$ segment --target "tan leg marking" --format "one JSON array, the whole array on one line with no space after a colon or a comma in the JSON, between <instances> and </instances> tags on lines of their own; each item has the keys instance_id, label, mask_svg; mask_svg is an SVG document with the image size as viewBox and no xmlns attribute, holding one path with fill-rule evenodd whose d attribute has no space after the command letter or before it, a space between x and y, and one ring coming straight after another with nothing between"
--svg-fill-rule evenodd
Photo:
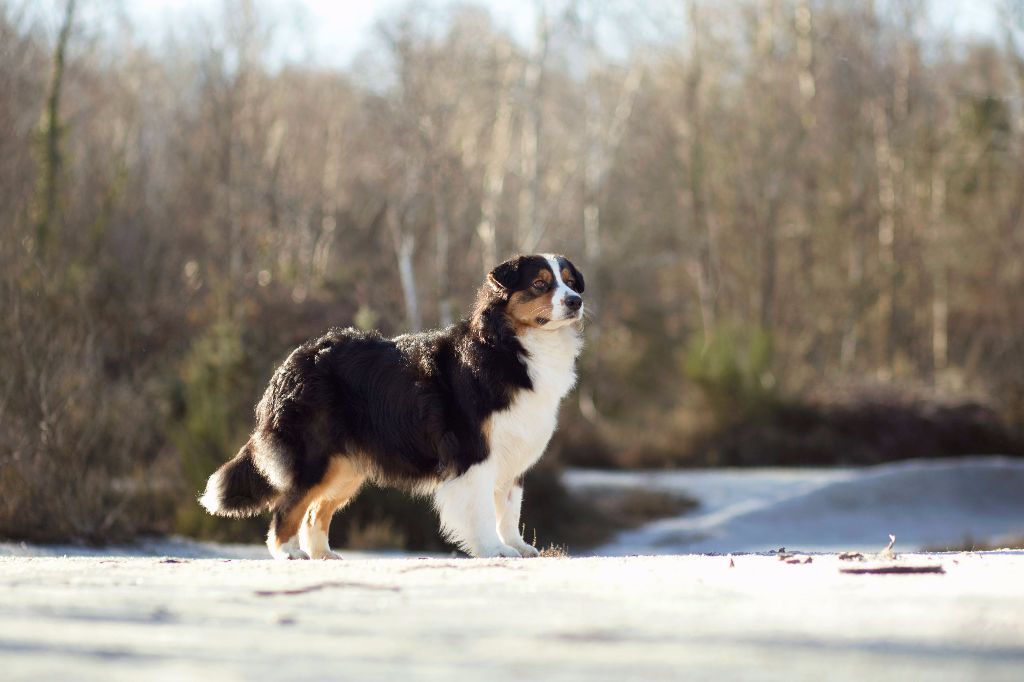
<instances>
[{"instance_id":1,"label":"tan leg marking","mask_svg":"<svg viewBox=\"0 0 1024 682\"><path fill-rule=\"evenodd\" d=\"M297 508L303 511L299 537L300 547L313 559L324 559L341 558L330 550L328 540L329 527L334 513L345 506L358 492L367 477L358 464L349 458L332 458L322 481L305 496L304 505L300 504Z\"/></svg>"}]
</instances>

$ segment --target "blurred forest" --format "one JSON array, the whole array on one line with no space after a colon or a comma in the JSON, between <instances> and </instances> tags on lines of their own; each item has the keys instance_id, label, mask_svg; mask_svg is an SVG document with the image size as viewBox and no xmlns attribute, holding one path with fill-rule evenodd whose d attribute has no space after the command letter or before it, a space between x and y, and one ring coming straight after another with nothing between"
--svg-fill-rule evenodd
<instances>
[{"instance_id":1,"label":"blurred forest","mask_svg":"<svg viewBox=\"0 0 1024 682\"><path fill-rule=\"evenodd\" d=\"M263 527L203 517L193 499L206 476L244 442L256 403L275 365L299 342L335 324L401 332L448 324L465 312L486 270L514 252L564 252L586 273L591 311L579 388L567 401L548 465L537 476L532 525L544 529L579 514L561 494L551 468L564 464L611 467L861 463L972 452L1021 453L1024 418L1024 11L1018 2L998 4L1003 27L993 35L956 40L929 27L929 3L911 0L744 0L655 4L582 0L541 4L533 37L517 41L478 6L406 6L382 18L365 53L348 69L270 60L278 24L258 2L226 0L216 17L155 47L122 22L114 36L89 24L102 0L70 0L42 22L25 1L0 3L0 538L116 540L151 531L256 539ZM378 491L359 501L339 531L350 546L436 546L436 532L421 503ZM613 51L599 38L609 25L617 30Z\"/></svg>"}]
</instances>

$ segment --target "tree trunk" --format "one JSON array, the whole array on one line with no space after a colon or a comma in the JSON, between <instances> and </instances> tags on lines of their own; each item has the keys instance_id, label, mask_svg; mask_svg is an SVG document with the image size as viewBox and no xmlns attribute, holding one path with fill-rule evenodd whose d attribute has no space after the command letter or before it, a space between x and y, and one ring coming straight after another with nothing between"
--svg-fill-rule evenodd
<instances>
[{"instance_id":1,"label":"tree trunk","mask_svg":"<svg viewBox=\"0 0 1024 682\"><path fill-rule=\"evenodd\" d=\"M415 276L413 258L415 251L415 236L402 228L402 219L390 204L387 209L387 220L392 237L398 265L400 282L406 313L408 331L414 333L422 330L422 322Z\"/></svg>"},{"instance_id":2,"label":"tree trunk","mask_svg":"<svg viewBox=\"0 0 1024 682\"><path fill-rule=\"evenodd\" d=\"M850 311L842 337L840 353L840 366L845 373L851 370L855 364L860 344L862 320L865 304L864 277L865 243L867 239L866 228L859 219L855 222L847 258L847 289L851 298Z\"/></svg>"},{"instance_id":3,"label":"tree trunk","mask_svg":"<svg viewBox=\"0 0 1024 682\"><path fill-rule=\"evenodd\" d=\"M535 250L540 240L540 198L541 178L540 145L543 123L543 93L545 68L550 40L550 26L543 3L539 3L535 47L524 72L523 89L527 104L526 116L522 124L520 146L521 171L519 201L519 237L517 241L521 251L528 252Z\"/></svg>"},{"instance_id":4,"label":"tree trunk","mask_svg":"<svg viewBox=\"0 0 1024 682\"><path fill-rule=\"evenodd\" d=\"M510 95L511 85L514 78L515 66L508 48L503 43L499 50L499 63L503 59L507 62L506 70L498 97L499 102L492 131L491 147L485 164L481 203L481 218L476 231L481 241L481 254L484 272L488 272L497 263L498 257L496 225L497 226L499 202L503 192L506 169L509 155L512 116Z\"/></svg>"},{"instance_id":5,"label":"tree trunk","mask_svg":"<svg viewBox=\"0 0 1024 682\"><path fill-rule=\"evenodd\" d=\"M599 92L596 82L590 85L586 96L584 116L583 229L584 261L588 276L588 298L600 301L604 269L600 209L605 183L612 160L623 136L642 81L644 70L643 62L637 58L633 62L623 82L621 91L607 129L602 126ZM581 384L579 392L579 406L584 417L594 424L600 423L601 416L597 406L599 389L598 379L602 376L603 350L604 346L600 325L594 325L587 331L587 342L590 349L588 373L591 380ZM591 76L596 78L599 56L596 40L591 32L588 42Z\"/></svg>"},{"instance_id":6,"label":"tree trunk","mask_svg":"<svg viewBox=\"0 0 1024 682\"><path fill-rule=\"evenodd\" d=\"M316 282L322 281L328 267L331 247L334 243L337 228L338 194L338 180L343 162L337 125L331 124L326 131L324 143L326 147L324 165L321 179L320 214L320 229L316 236L311 256L307 288L311 290Z\"/></svg>"},{"instance_id":7,"label":"tree trunk","mask_svg":"<svg viewBox=\"0 0 1024 682\"><path fill-rule=\"evenodd\" d=\"M436 228L435 251L436 292L438 304L438 320L441 327L446 327L452 323L453 319L452 304L450 292L449 254L450 248L450 222L442 184L438 173L434 172L431 177L432 201Z\"/></svg>"},{"instance_id":8,"label":"tree trunk","mask_svg":"<svg viewBox=\"0 0 1024 682\"><path fill-rule=\"evenodd\" d=\"M931 341L932 363L933 378L948 367L949 271L947 255L948 246L945 239L946 184L945 177L945 155L940 151L933 167L931 182L930 223L930 242L932 258L931 269L932 308Z\"/></svg>"},{"instance_id":9,"label":"tree trunk","mask_svg":"<svg viewBox=\"0 0 1024 682\"><path fill-rule=\"evenodd\" d=\"M777 276L777 219L782 190L781 186L783 178L773 164L775 137L779 134L780 122L774 113L776 94L775 78L776 20L777 2L773 1L765 4L758 17L757 38L757 69L756 76L759 98L764 104L766 111L758 131L759 158L754 161L757 171L757 202L755 219L759 224L760 242L760 274L758 323L763 330L770 333L773 327Z\"/></svg>"},{"instance_id":10,"label":"tree trunk","mask_svg":"<svg viewBox=\"0 0 1024 682\"><path fill-rule=\"evenodd\" d=\"M794 11L794 25L797 38L797 54L799 62L798 87L800 98L800 124L797 148L802 170L801 222L797 239L802 286L805 296L812 297L816 289L814 275L814 230L819 220L818 185L819 164L817 156L812 149L817 123L814 105L817 89L814 73L814 50L813 17L810 3L805 0L801 0ZM812 328L815 339L811 345L816 345L817 330Z\"/></svg>"},{"instance_id":11,"label":"tree trunk","mask_svg":"<svg viewBox=\"0 0 1024 682\"><path fill-rule=\"evenodd\" d=\"M698 4L695 0L691 0L689 7L691 38L693 46L690 69L686 83L685 113L688 125L689 189L692 222L698 237L698 246L694 255L688 259L687 268L697 287L705 343L709 343L713 337L716 324L716 289L714 273L714 234L707 212L704 184L705 165L700 97L703 79L702 60L699 38L701 30Z\"/></svg>"},{"instance_id":12,"label":"tree trunk","mask_svg":"<svg viewBox=\"0 0 1024 682\"><path fill-rule=\"evenodd\" d=\"M890 141L890 128L884 103L881 98L877 98L870 104L874 138L874 150L878 188L878 205L879 211L877 235L878 258L881 277L877 308L877 350L880 354L879 371L883 378L888 378L892 374L895 343L894 332L896 269L894 246L895 242L897 201L896 194L896 168L898 161L894 156Z\"/></svg>"},{"instance_id":13,"label":"tree trunk","mask_svg":"<svg viewBox=\"0 0 1024 682\"><path fill-rule=\"evenodd\" d=\"M59 209L59 184L63 161L60 147L63 127L60 118L60 102L66 58L66 51L74 20L76 0L68 0L54 52L54 60L46 106L41 124L43 142L36 222L36 251L44 258L56 231Z\"/></svg>"}]
</instances>

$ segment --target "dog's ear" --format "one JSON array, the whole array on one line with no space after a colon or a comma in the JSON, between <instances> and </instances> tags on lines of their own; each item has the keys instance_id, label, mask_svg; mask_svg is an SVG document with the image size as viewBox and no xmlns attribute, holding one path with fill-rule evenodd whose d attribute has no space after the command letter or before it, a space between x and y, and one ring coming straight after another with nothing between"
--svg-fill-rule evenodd
<instances>
[{"instance_id":1,"label":"dog's ear","mask_svg":"<svg viewBox=\"0 0 1024 682\"><path fill-rule=\"evenodd\" d=\"M578 293L583 293L585 289L585 282L583 274L572 262L566 259L566 263L571 271L576 286L572 288Z\"/></svg>"},{"instance_id":2,"label":"dog's ear","mask_svg":"<svg viewBox=\"0 0 1024 682\"><path fill-rule=\"evenodd\" d=\"M500 293L506 293L516 287L519 283L521 275L522 256L516 256L496 266L488 275L487 281L491 288Z\"/></svg>"}]
</instances>

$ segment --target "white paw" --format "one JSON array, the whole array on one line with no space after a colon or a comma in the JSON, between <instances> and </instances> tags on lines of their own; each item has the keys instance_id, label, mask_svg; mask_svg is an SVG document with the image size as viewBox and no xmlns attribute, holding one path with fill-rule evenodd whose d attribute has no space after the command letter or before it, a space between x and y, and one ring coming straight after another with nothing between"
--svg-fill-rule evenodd
<instances>
[{"instance_id":1,"label":"white paw","mask_svg":"<svg viewBox=\"0 0 1024 682\"><path fill-rule=\"evenodd\" d=\"M495 544L495 545L484 547L474 553L474 556L481 558L493 558L497 557L514 558L522 557L521 553L511 546L503 544Z\"/></svg>"},{"instance_id":2,"label":"white paw","mask_svg":"<svg viewBox=\"0 0 1024 682\"><path fill-rule=\"evenodd\" d=\"M535 547L524 542L514 542L513 545L519 552L523 558L534 558L540 556L540 551Z\"/></svg>"},{"instance_id":3,"label":"white paw","mask_svg":"<svg viewBox=\"0 0 1024 682\"><path fill-rule=\"evenodd\" d=\"M299 548L298 543L293 540L288 542L283 543L279 546L275 546L272 542L268 542L268 547L274 559L281 560L308 560L309 556L306 552Z\"/></svg>"},{"instance_id":4,"label":"white paw","mask_svg":"<svg viewBox=\"0 0 1024 682\"><path fill-rule=\"evenodd\" d=\"M329 549L328 549L319 554L311 553L310 558L314 560L341 560L344 558L335 552Z\"/></svg>"}]
</instances>

